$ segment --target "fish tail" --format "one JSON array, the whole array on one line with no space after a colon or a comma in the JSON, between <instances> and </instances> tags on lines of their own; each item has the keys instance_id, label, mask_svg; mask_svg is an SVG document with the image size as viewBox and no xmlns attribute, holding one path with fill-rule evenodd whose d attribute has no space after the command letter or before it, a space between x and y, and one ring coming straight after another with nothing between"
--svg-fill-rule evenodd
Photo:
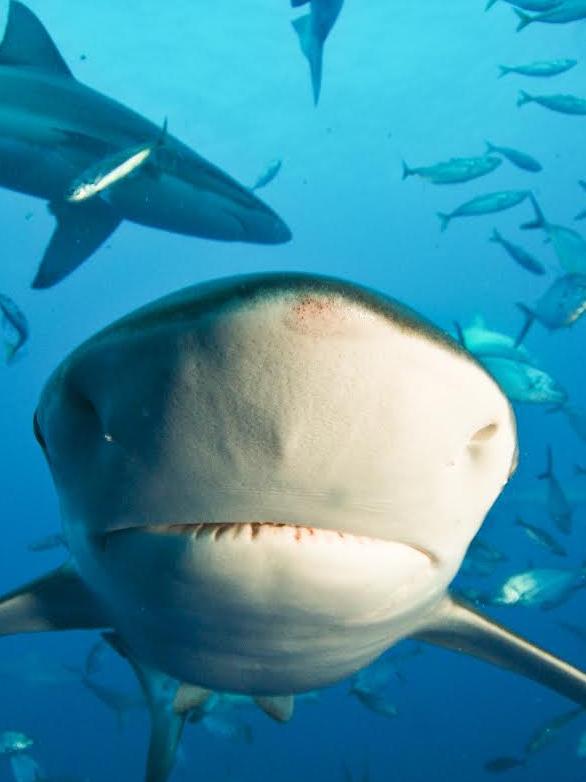
<instances>
[{"instance_id":1,"label":"fish tail","mask_svg":"<svg viewBox=\"0 0 586 782\"><path fill-rule=\"evenodd\" d=\"M498 67L499 71L498 78L501 78L505 76L511 72L511 70L508 66L499 65Z\"/></svg>"},{"instance_id":2,"label":"fish tail","mask_svg":"<svg viewBox=\"0 0 586 782\"><path fill-rule=\"evenodd\" d=\"M158 148L164 146L168 133L168 119L166 116L165 118L155 145Z\"/></svg>"},{"instance_id":3,"label":"fish tail","mask_svg":"<svg viewBox=\"0 0 586 782\"><path fill-rule=\"evenodd\" d=\"M403 169L402 174L402 178L403 180L410 176L414 175L415 174L415 170L409 167L407 163L403 159L402 163Z\"/></svg>"},{"instance_id":4,"label":"fish tail","mask_svg":"<svg viewBox=\"0 0 586 782\"><path fill-rule=\"evenodd\" d=\"M535 212L535 220L525 223L520 226L522 230L541 229L546 228L546 221L543 213L533 193L531 193L529 197Z\"/></svg>"},{"instance_id":5,"label":"fish tail","mask_svg":"<svg viewBox=\"0 0 586 782\"><path fill-rule=\"evenodd\" d=\"M452 215L440 212L436 213L440 220L441 228L442 232L446 230L448 226Z\"/></svg>"},{"instance_id":6,"label":"fish tail","mask_svg":"<svg viewBox=\"0 0 586 782\"><path fill-rule=\"evenodd\" d=\"M539 480L550 479L553 475L553 457L551 445L547 445L547 455L546 468L544 472L539 474L537 477Z\"/></svg>"},{"instance_id":7,"label":"fish tail","mask_svg":"<svg viewBox=\"0 0 586 782\"><path fill-rule=\"evenodd\" d=\"M316 39L311 26L311 14L308 14L293 20L292 25L298 36L300 46L304 55L308 61L310 67L314 104L317 105L319 98L321 88L323 45Z\"/></svg>"},{"instance_id":8,"label":"fish tail","mask_svg":"<svg viewBox=\"0 0 586 782\"><path fill-rule=\"evenodd\" d=\"M516 104L519 108L529 102L531 102L535 99L532 96L523 90L520 89Z\"/></svg>"},{"instance_id":9,"label":"fish tail","mask_svg":"<svg viewBox=\"0 0 586 782\"><path fill-rule=\"evenodd\" d=\"M466 343L464 332L461 325L458 321L454 321L454 326L456 333L458 341L462 347L467 348Z\"/></svg>"},{"instance_id":10,"label":"fish tail","mask_svg":"<svg viewBox=\"0 0 586 782\"><path fill-rule=\"evenodd\" d=\"M517 305L522 311L525 315L526 320L520 332L515 341L514 346L516 349L522 343L531 327L535 319L535 313L528 307L522 303L517 303Z\"/></svg>"},{"instance_id":11,"label":"fish tail","mask_svg":"<svg viewBox=\"0 0 586 782\"><path fill-rule=\"evenodd\" d=\"M519 20L517 28L516 27L517 32L521 31L528 25L534 21L534 17L521 10L517 8L513 9L517 16Z\"/></svg>"}]
</instances>

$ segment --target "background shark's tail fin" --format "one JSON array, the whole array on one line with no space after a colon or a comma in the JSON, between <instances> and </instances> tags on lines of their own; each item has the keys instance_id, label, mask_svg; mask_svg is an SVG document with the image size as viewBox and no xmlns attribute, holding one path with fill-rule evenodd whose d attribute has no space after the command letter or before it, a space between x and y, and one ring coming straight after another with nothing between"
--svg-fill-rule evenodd
<instances>
[{"instance_id":1,"label":"background shark's tail fin","mask_svg":"<svg viewBox=\"0 0 586 782\"><path fill-rule=\"evenodd\" d=\"M448 594L443 600L425 624L413 637L428 643L468 654L531 679L574 701L581 706L586 707L586 673L520 637Z\"/></svg>"},{"instance_id":2,"label":"background shark's tail fin","mask_svg":"<svg viewBox=\"0 0 586 782\"><path fill-rule=\"evenodd\" d=\"M313 32L311 22L312 20L311 13L293 20L292 24L298 36L301 48L304 55L308 61L310 68L314 102L317 106L321 89L323 53L323 43L317 39Z\"/></svg>"},{"instance_id":3,"label":"background shark's tail fin","mask_svg":"<svg viewBox=\"0 0 586 782\"><path fill-rule=\"evenodd\" d=\"M111 234L121 222L121 218L106 202L99 198L73 204L58 202L50 205L50 209L57 219L57 226L43 257L32 287L38 289L51 287L66 277L92 255Z\"/></svg>"}]
</instances>

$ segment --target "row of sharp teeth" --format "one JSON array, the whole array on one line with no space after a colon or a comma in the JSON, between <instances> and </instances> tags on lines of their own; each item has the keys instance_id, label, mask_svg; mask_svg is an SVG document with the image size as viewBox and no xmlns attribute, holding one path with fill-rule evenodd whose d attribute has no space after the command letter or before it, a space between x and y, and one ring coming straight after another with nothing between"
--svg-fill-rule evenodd
<instances>
[{"instance_id":1,"label":"row of sharp teeth","mask_svg":"<svg viewBox=\"0 0 586 782\"><path fill-rule=\"evenodd\" d=\"M226 523L173 524L169 525L152 527L149 531L162 534L169 534L188 535L192 538L209 538L213 540L217 540L229 533L233 539L244 537L253 540L263 533L273 533L278 531L289 532L296 541L314 537L326 538L326 537L344 540L349 537L342 532L276 522L233 522Z\"/></svg>"}]
</instances>

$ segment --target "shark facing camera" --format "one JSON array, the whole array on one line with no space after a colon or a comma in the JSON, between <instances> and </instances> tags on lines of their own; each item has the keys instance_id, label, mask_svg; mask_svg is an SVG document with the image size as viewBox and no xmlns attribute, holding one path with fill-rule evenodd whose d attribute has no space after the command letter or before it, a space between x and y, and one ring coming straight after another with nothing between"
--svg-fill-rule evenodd
<instances>
[{"instance_id":1,"label":"shark facing camera","mask_svg":"<svg viewBox=\"0 0 586 782\"><path fill-rule=\"evenodd\" d=\"M292 272L235 277L201 284L163 298L121 319L80 346L57 368L45 386L34 419L36 437L44 451L59 496L70 559L62 568L5 596L0 603L0 633L101 627L113 647L131 662L147 698L153 725L147 772L148 782L162 782L169 774L185 718L214 690L247 693L282 720L291 715L292 695L335 682L354 673L402 638L414 638L463 651L533 679L586 706L586 674L501 627L449 594L449 586L486 515L517 466L516 426L509 401L480 364L458 343L411 310L380 293L337 279Z\"/></svg>"}]
</instances>

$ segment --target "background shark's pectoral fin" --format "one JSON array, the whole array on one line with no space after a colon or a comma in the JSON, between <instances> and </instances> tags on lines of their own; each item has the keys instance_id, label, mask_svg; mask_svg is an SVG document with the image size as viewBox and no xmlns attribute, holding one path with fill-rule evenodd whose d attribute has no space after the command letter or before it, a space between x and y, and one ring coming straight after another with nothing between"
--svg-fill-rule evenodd
<instances>
[{"instance_id":1,"label":"background shark's pectoral fin","mask_svg":"<svg viewBox=\"0 0 586 782\"><path fill-rule=\"evenodd\" d=\"M426 623L412 638L468 654L536 681L581 705L586 707L586 673L574 667L515 634L451 596L447 595Z\"/></svg>"},{"instance_id":2,"label":"background shark's pectoral fin","mask_svg":"<svg viewBox=\"0 0 586 782\"><path fill-rule=\"evenodd\" d=\"M79 204L53 203L49 207L59 222L47 248L36 276L32 284L33 288L48 288L60 281L80 265L107 239L120 223L121 218L102 198L96 198Z\"/></svg>"},{"instance_id":3,"label":"background shark's pectoral fin","mask_svg":"<svg viewBox=\"0 0 586 782\"><path fill-rule=\"evenodd\" d=\"M11 0L9 8L8 18L3 39L0 45L0 65L26 66L35 68L59 75L72 77L71 72L54 43L42 24L32 11L16 0Z\"/></svg>"},{"instance_id":4,"label":"background shark's pectoral fin","mask_svg":"<svg viewBox=\"0 0 586 782\"><path fill-rule=\"evenodd\" d=\"M179 682L135 658L125 645L123 640L115 633L110 632L102 634L106 641L123 657L130 663L139 681L149 708L151 720L151 732L145 782L166 782L174 764L187 713L178 714L174 707L175 699L180 688Z\"/></svg>"},{"instance_id":5,"label":"background shark's pectoral fin","mask_svg":"<svg viewBox=\"0 0 586 782\"><path fill-rule=\"evenodd\" d=\"M255 704L264 712L275 721L284 723L290 720L293 714L294 708L294 697L292 696L258 696L254 697Z\"/></svg>"},{"instance_id":6,"label":"background shark's pectoral fin","mask_svg":"<svg viewBox=\"0 0 586 782\"><path fill-rule=\"evenodd\" d=\"M0 636L25 632L37 632L76 629L91 629L108 627L111 623L106 619L95 599L81 580L72 566L66 564L58 569L0 598Z\"/></svg>"}]
</instances>

